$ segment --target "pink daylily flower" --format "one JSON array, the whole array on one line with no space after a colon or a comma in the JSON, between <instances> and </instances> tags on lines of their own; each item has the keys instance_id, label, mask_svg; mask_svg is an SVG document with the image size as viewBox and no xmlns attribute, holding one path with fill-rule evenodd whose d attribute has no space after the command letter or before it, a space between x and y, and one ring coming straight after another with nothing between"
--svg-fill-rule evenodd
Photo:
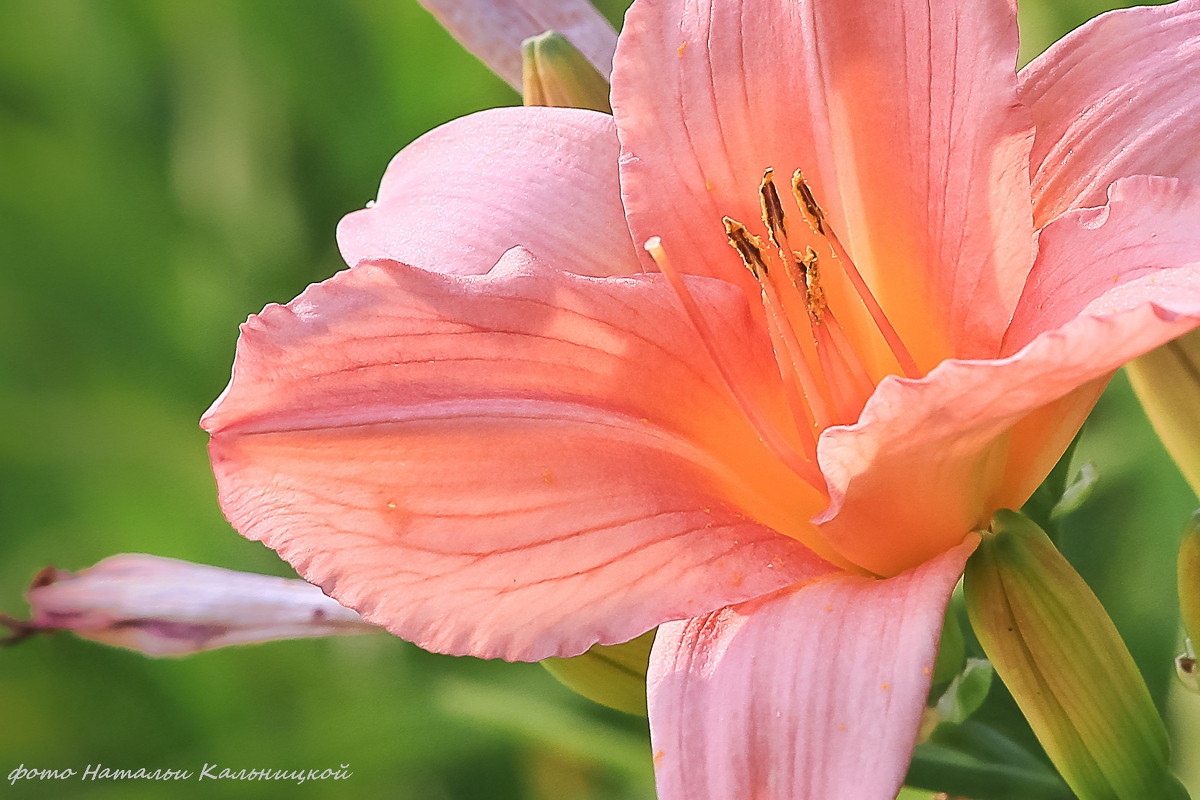
<instances>
[{"instance_id":1,"label":"pink daylily flower","mask_svg":"<svg viewBox=\"0 0 1200 800\"><path fill-rule=\"evenodd\" d=\"M377 203L344 219L337 238L350 269L245 323L230 385L204 418L223 510L242 535L265 542L331 595L396 634L434 651L523 660L572 655L659 627L648 675L650 724L661 798L893 798L905 775L930 680L944 608L977 537L997 508L1020 507L1060 456L1113 372L1127 360L1200 325L1200 160L1193 146L1200 122L1200 0L1113 13L1087 25L1016 75L1017 21L1009 0L741 0L635 0L618 43L612 78L614 116L565 108L496 109L451 122L404 149L387 169Z\"/></svg>"}]
</instances>

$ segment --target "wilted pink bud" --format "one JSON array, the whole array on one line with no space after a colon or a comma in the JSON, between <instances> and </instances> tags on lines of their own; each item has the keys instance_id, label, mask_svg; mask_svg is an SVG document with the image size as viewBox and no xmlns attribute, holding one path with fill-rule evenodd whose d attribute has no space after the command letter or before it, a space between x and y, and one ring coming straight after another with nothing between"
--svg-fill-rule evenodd
<instances>
[{"instance_id":1,"label":"wilted pink bud","mask_svg":"<svg viewBox=\"0 0 1200 800\"><path fill-rule=\"evenodd\" d=\"M33 612L32 628L68 630L85 639L136 650L151 656L183 655L230 645L281 639L373 632L382 630L363 621L355 611L345 608L305 581L235 571L147 554L116 554L77 574L48 567L36 578L27 596Z\"/></svg>"}]
</instances>

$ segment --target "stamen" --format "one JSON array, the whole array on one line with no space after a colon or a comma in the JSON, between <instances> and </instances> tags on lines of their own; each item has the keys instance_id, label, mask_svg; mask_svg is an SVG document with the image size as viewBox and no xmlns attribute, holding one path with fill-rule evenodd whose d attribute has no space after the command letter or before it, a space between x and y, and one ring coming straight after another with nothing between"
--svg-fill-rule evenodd
<instances>
[{"instance_id":1,"label":"stamen","mask_svg":"<svg viewBox=\"0 0 1200 800\"><path fill-rule=\"evenodd\" d=\"M860 395L859 408L874 391L874 383L851 343L830 309L825 319L833 344L841 357L855 383Z\"/></svg>"},{"instance_id":2,"label":"stamen","mask_svg":"<svg viewBox=\"0 0 1200 800\"><path fill-rule=\"evenodd\" d=\"M774 286L769 282L764 282L762 286L763 302L768 314L768 320L773 326L784 347L783 353L779 354L785 356L793 374L801 385L811 416L806 412L803 417L814 424L819 431L833 423L824 394L820 390L816 377L811 368L784 306Z\"/></svg>"},{"instance_id":3,"label":"stamen","mask_svg":"<svg viewBox=\"0 0 1200 800\"><path fill-rule=\"evenodd\" d=\"M660 238L656 236L645 241L644 247L654 260L683 307L686 315L699 336L715 366L740 409L763 443L778 458L802 479L818 490L824 491L825 484L819 470L814 463L802 457L771 423L762 417L756 405L747 398L742 390L740 382L734 379L732 371L716 344L719 340L709 325L682 277L674 268L667 257Z\"/></svg>"},{"instance_id":4,"label":"stamen","mask_svg":"<svg viewBox=\"0 0 1200 800\"><path fill-rule=\"evenodd\" d=\"M836 235L825 223L825 215L812 193L800 169L793 174L793 191L798 203L802 208L811 228L829 243L835 259L841 266L888 346L904 374L911 378L920 378L922 374L915 361L854 264L848 253Z\"/></svg>"},{"instance_id":5,"label":"stamen","mask_svg":"<svg viewBox=\"0 0 1200 800\"><path fill-rule=\"evenodd\" d=\"M723 220L730 245L739 253L745 266L760 283L764 305L771 325L773 338L777 338L783 343L783 353L777 352L777 358L782 355L786 357L792 372L800 383L804 394L812 411L813 420L806 412L803 417L815 422L819 428L827 427L831 419L817 380L810 367L790 320L785 303L779 295L778 287L770 274L764 256L762 242L740 223L725 216Z\"/></svg>"},{"instance_id":6,"label":"stamen","mask_svg":"<svg viewBox=\"0 0 1200 800\"><path fill-rule=\"evenodd\" d=\"M797 169L793 174L792 185L794 195L805 216L807 222L814 233L823 237L827 236L824 211L816 201L805 179L801 170Z\"/></svg>"},{"instance_id":7,"label":"stamen","mask_svg":"<svg viewBox=\"0 0 1200 800\"><path fill-rule=\"evenodd\" d=\"M744 264L750 271L753 276L761 282L767 278L769 270L763 257L763 247L761 241L747 230L744 225L727 216L722 218L726 234L729 242L739 254Z\"/></svg>"},{"instance_id":8,"label":"stamen","mask_svg":"<svg viewBox=\"0 0 1200 800\"><path fill-rule=\"evenodd\" d=\"M819 255L809 246L804 256L797 258L797 264L804 277L807 292L810 323L821 367L827 378L833 404L839 411L838 422L850 422L854 420L874 388L867 372L850 343L832 310L828 307L820 279Z\"/></svg>"},{"instance_id":9,"label":"stamen","mask_svg":"<svg viewBox=\"0 0 1200 800\"><path fill-rule=\"evenodd\" d=\"M824 401L820 396L806 389L801 379L802 369L807 370L807 364L799 350L795 334L788 323L786 315L779 313L779 309L767 298L765 286L761 296L767 313L767 327L776 356L777 371L783 384L786 398L794 420L801 426L806 426L801 441L806 458L810 461L816 462L816 437L823 428L828 426L829 420L823 417L819 423L814 417L814 409L818 406L808 398L816 397L823 412L825 407Z\"/></svg>"},{"instance_id":10,"label":"stamen","mask_svg":"<svg viewBox=\"0 0 1200 800\"><path fill-rule=\"evenodd\" d=\"M822 320L827 305L824 290L821 284L818 263L818 255L812 247L807 247L805 255L796 260L804 279L808 310L810 315L815 323L820 324Z\"/></svg>"},{"instance_id":11,"label":"stamen","mask_svg":"<svg viewBox=\"0 0 1200 800\"><path fill-rule=\"evenodd\" d=\"M769 232L772 243L783 253L787 247L787 235L785 217L780 197L773 181L773 169L769 168L765 170L759 190L763 221Z\"/></svg>"}]
</instances>

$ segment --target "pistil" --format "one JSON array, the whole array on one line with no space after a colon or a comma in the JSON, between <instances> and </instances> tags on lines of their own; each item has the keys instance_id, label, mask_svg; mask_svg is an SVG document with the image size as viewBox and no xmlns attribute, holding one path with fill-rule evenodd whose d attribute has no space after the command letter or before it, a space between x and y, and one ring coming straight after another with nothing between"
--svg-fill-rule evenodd
<instances>
[{"instance_id":1,"label":"pistil","mask_svg":"<svg viewBox=\"0 0 1200 800\"><path fill-rule=\"evenodd\" d=\"M815 438L811 426L801 426L802 447L810 456L801 455L770 420L765 419L757 405L742 391L742 383L737 380L717 336L705 318L683 278L673 266L665 251L660 238L655 236L645 242L644 247L653 259L682 305L688 318L734 399L764 445L796 474L816 489L824 491L825 483L815 463Z\"/></svg>"}]
</instances>

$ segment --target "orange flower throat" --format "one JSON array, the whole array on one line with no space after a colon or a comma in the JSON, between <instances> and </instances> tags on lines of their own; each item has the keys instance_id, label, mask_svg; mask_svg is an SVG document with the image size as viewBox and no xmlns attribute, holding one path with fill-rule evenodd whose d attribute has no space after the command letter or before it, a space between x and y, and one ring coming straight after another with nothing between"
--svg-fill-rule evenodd
<instances>
[{"instance_id":1,"label":"orange flower throat","mask_svg":"<svg viewBox=\"0 0 1200 800\"><path fill-rule=\"evenodd\" d=\"M726 238L758 285L766 325L798 437L786 436L756 411L736 386L726 355L678 273L673 269L657 236L648 241L645 246L673 288L733 394L764 443L810 484L825 489L816 465L816 440L829 426L854 423L878 382L887 374L899 373L914 379L923 374L833 230L799 169L792 175L792 196L807 224L813 241L828 252L825 258L810 243L797 250L790 241L783 202L774 182L774 170L767 168L759 185L759 203L770 246L730 216L723 217ZM863 356L881 342L890 356L880 368L880 359ZM830 304L835 295L848 315L845 328ZM825 264L834 264L837 270L830 276L824 275ZM824 284L832 277L836 292ZM799 450L789 442L798 438Z\"/></svg>"}]
</instances>

